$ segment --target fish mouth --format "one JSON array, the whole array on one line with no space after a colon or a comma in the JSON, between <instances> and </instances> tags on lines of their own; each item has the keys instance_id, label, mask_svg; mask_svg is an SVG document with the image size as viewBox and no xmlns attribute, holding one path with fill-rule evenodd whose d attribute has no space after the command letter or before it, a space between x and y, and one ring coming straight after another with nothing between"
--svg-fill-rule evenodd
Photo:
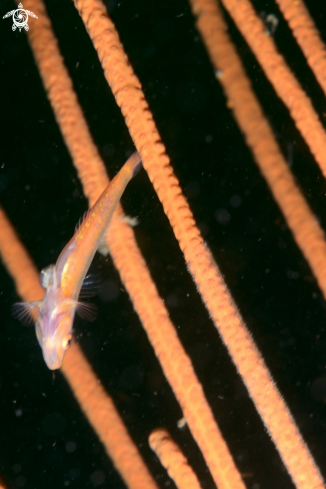
<instances>
[{"instance_id":1,"label":"fish mouth","mask_svg":"<svg viewBox=\"0 0 326 489\"><path fill-rule=\"evenodd\" d=\"M52 347L53 348L44 348L43 351L43 357L45 362L47 366L50 370L55 370L60 368L62 364L63 360L63 355L60 355L56 349Z\"/></svg>"}]
</instances>

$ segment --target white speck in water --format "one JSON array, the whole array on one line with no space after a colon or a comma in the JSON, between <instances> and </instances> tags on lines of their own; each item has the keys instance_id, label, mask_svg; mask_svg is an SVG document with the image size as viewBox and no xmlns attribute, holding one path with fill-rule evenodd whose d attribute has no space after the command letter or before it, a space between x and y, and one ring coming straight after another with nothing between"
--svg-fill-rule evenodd
<instances>
[{"instance_id":1,"label":"white speck in water","mask_svg":"<svg viewBox=\"0 0 326 489\"><path fill-rule=\"evenodd\" d=\"M179 421L178 419L177 426L180 430L181 429L186 426L187 422L187 421L185 417L182 417Z\"/></svg>"}]
</instances>

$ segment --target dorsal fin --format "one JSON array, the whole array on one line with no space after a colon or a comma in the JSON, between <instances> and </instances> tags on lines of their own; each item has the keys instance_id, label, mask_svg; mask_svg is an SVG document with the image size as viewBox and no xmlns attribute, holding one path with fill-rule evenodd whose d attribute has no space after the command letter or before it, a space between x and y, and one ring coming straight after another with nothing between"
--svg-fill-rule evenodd
<instances>
[{"instance_id":1,"label":"dorsal fin","mask_svg":"<svg viewBox=\"0 0 326 489\"><path fill-rule=\"evenodd\" d=\"M88 216L92 209L91 208L87 210L79 220L75 227L75 233L80 229L86 220Z\"/></svg>"}]
</instances>

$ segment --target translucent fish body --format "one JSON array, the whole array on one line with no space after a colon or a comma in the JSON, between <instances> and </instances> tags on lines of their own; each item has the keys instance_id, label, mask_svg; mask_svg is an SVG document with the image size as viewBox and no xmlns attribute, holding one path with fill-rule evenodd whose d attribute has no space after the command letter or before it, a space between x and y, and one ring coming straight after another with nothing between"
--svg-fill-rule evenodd
<instances>
[{"instance_id":1,"label":"translucent fish body","mask_svg":"<svg viewBox=\"0 0 326 489\"><path fill-rule=\"evenodd\" d=\"M113 180L108 185L92 208L86 214L72 238L61 253L55 265L51 265L41 272L41 285L47 290L43 300L30 303L18 303L14 305L13 310L14 315L23 322L27 322L36 318L35 328L38 341L42 349L44 359L49 369L53 370L61 367L65 353L70 346L72 329L75 313L88 320L94 319L96 309L92 304L79 302L78 299L83 282L96 251L101 244L101 240L107 229L112 216L128 182L137 173L141 166L141 160L138 153L134 153L127 161Z\"/></svg>"}]
</instances>

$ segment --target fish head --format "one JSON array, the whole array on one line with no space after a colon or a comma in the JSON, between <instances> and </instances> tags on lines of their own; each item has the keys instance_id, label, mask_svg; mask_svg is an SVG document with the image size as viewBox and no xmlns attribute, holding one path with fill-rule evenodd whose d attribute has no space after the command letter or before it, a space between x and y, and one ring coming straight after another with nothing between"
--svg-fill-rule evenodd
<instances>
[{"instance_id":1,"label":"fish head","mask_svg":"<svg viewBox=\"0 0 326 489\"><path fill-rule=\"evenodd\" d=\"M56 311L50 315L39 315L35 326L37 338L42 350L44 360L49 369L53 370L61 368L64 356L70 345L72 340L72 334L71 334L75 311L73 307L64 307L65 311Z\"/></svg>"}]
</instances>

